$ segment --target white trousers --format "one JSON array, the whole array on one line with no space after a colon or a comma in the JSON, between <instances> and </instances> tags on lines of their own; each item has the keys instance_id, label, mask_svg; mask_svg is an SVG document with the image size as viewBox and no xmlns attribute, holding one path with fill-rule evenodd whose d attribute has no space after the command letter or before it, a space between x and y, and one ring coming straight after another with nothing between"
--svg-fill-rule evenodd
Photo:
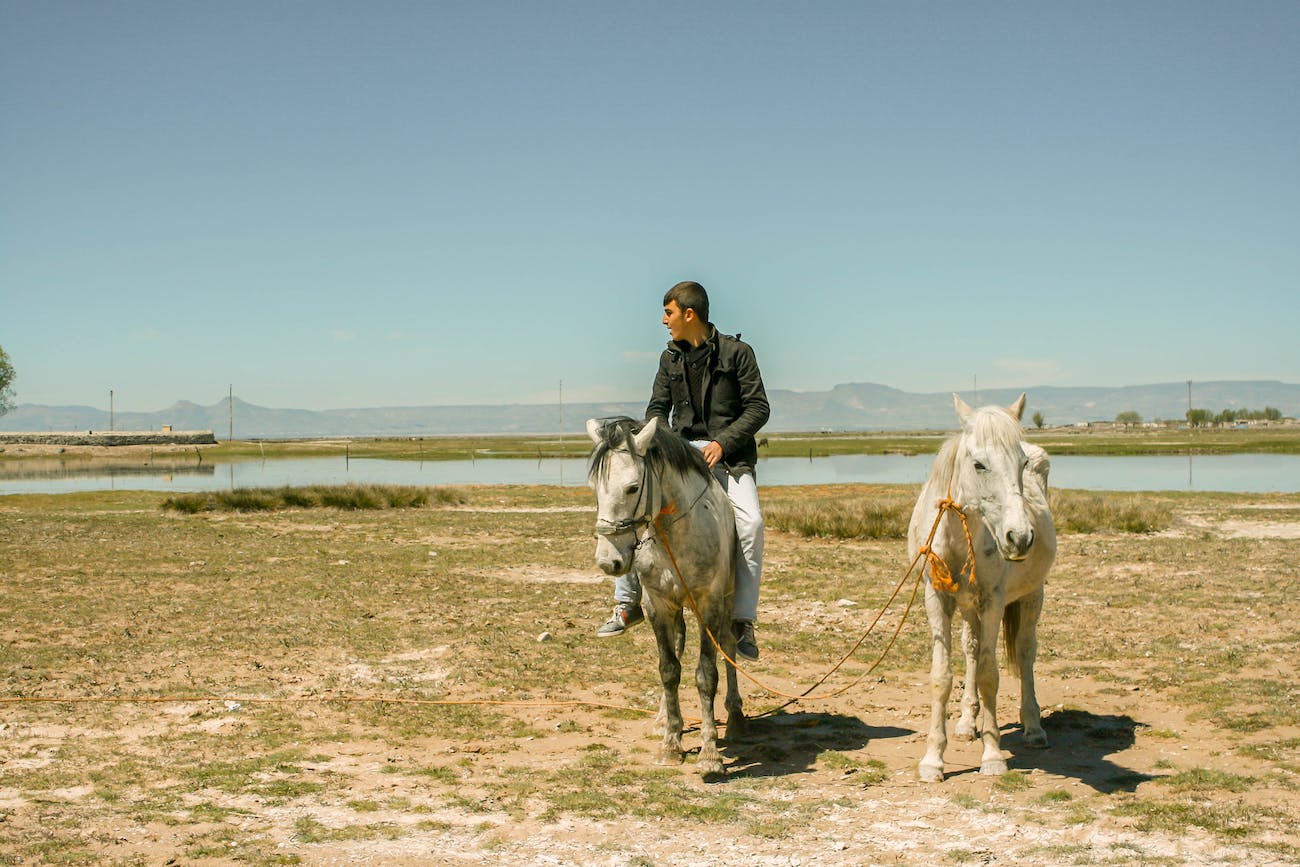
<instances>
[{"instance_id":1,"label":"white trousers","mask_svg":"<svg viewBox=\"0 0 1300 867\"><path fill-rule=\"evenodd\" d=\"M754 475L748 472L735 478L720 465L714 469L715 476L722 485L733 506L739 543L735 567L736 580L733 619L756 622L764 545L764 524ZM639 604L641 600L641 583L633 571L616 577L614 597L617 603ZM692 446L702 449L708 441L692 441Z\"/></svg>"}]
</instances>

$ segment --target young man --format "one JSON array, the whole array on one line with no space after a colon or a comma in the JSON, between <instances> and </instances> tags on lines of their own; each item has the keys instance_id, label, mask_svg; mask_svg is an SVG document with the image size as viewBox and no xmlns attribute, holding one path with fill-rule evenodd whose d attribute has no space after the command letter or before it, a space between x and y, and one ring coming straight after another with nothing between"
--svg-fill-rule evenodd
<instances>
[{"instance_id":1,"label":"young man","mask_svg":"<svg viewBox=\"0 0 1300 867\"><path fill-rule=\"evenodd\" d=\"M770 416L769 404L752 348L738 338L719 333L709 320L709 296L700 284L689 280L673 286L663 297L663 321L672 339L662 354L645 418L658 417L699 449L730 497L735 512L739 546L737 559L734 614L738 656L753 661L759 658L754 629L756 619L764 541L764 527L755 480L757 449L755 435ZM630 572L616 579L614 615L597 630L598 637L615 637L643 619L638 576Z\"/></svg>"}]
</instances>

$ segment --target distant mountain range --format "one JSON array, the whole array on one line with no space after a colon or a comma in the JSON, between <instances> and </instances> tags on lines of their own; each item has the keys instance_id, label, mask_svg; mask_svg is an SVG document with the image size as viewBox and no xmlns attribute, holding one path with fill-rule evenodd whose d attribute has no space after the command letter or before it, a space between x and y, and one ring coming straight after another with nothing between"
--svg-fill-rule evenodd
<instances>
[{"instance_id":1,"label":"distant mountain range","mask_svg":"<svg viewBox=\"0 0 1300 867\"><path fill-rule=\"evenodd\" d=\"M233 434L236 439L349 436L364 437L466 434L549 434L561 432L580 433L587 418L618 415L643 416L645 402L392 407L331 410L273 409L233 399ZM875 383L840 384L827 391L768 390L773 414L765 429L769 432L956 429L951 393L911 393ZM1120 412L1135 411L1145 420L1183 419L1189 404L1186 381L1112 388L1043 386L1026 389L980 389L978 403L1011 404L1022 390L1029 392L1025 423L1038 411L1049 426L1091 421L1112 421ZM1300 416L1300 385L1271 381L1194 382L1193 406L1210 410L1275 408L1288 417ZM116 412L111 424L115 430L157 430L166 424L177 430L213 430L220 440L230 436L232 402L225 397L206 407L185 400L157 412ZM0 419L0 431L25 432L107 430L110 425L109 412L91 407L22 404ZM975 404L975 397L967 391L960 396Z\"/></svg>"}]
</instances>

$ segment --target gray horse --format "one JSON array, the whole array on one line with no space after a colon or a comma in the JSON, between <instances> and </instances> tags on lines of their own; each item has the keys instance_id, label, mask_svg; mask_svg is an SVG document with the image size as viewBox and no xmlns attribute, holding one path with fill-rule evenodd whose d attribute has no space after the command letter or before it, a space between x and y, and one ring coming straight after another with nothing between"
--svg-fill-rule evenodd
<instances>
[{"instance_id":1,"label":"gray horse","mask_svg":"<svg viewBox=\"0 0 1300 867\"><path fill-rule=\"evenodd\" d=\"M587 421L587 432L595 444L590 460L589 483L597 495L596 562L607 575L620 575L634 569L640 579L646 613L656 639L663 690L659 715L665 731L659 758L660 763L682 762L682 717L678 696L685 639L684 609L693 603L701 625L696 682L700 700L702 746L698 763L701 774L709 779L725 773L718 749L714 705L718 682L717 655L707 627L727 655L735 659L735 638L732 628L736 543L734 513L725 492L697 450L653 419L641 425L628 418ZM745 724L735 668L727 664L727 735L736 736Z\"/></svg>"},{"instance_id":2,"label":"gray horse","mask_svg":"<svg viewBox=\"0 0 1300 867\"><path fill-rule=\"evenodd\" d=\"M909 528L909 556L915 557L925 544L944 498L953 499L967 520L947 511L938 526L931 548L956 583L951 589L936 589L932 566L927 564L925 602L932 637L931 718L926 754L918 766L921 780L936 783L944 778L943 754L947 744L946 706L951 690L951 619L957 610L962 616L966 671L957 736L984 738L980 773L999 774L1006 772L996 717L996 700L999 682L995 651L1000 623L1003 628L1010 670L1020 675L1021 691L1020 721L1027 746L1047 747L1035 692L1033 670L1037 648L1036 626L1042 609L1045 577L1055 558L1056 538L1047 499L1048 457L1042 449L1023 440L1020 422L1026 400L1023 394L1010 408L988 407L975 410L953 395L963 431L943 444L914 509Z\"/></svg>"}]
</instances>

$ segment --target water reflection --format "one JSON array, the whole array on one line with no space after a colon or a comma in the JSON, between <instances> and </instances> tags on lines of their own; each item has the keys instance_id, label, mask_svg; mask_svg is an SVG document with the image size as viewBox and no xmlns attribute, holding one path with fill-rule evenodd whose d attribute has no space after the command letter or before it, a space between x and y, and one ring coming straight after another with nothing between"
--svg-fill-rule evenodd
<instances>
[{"instance_id":1,"label":"water reflection","mask_svg":"<svg viewBox=\"0 0 1300 867\"><path fill-rule=\"evenodd\" d=\"M0 462L0 494L53 493L96 490L133 489L185 492L258 487L359 484L434 485L480 484L583 485L586 478L586 459L503 459L418 462L351 458L347 454L328 458L289 459L214 464L209 462L128 464L119 462L26 460ZM1191 490L1253 492L1300 492L1300 455L1177 455L1125 457L1052 457L1052 487L1099 490ZM760 486L857 483L919 484L927 476L933 456L844 455L825 458L773 458L760 461Z\"/></svg>"},{"instance_id":2,"label":"water reflection","mask_svg":"<svg viewBox=\"0 0 1300 867\"><path fill-rule=\"evenodd\" d=\"M203 464L195 462L178 463L174 462L151 462L142 464L124 463L113 461L32 459L0 463L0 482L21 480L96 479L102 478L196 476L215 476L216 465L209 463Z\"/></svg>"}]
</instances>

